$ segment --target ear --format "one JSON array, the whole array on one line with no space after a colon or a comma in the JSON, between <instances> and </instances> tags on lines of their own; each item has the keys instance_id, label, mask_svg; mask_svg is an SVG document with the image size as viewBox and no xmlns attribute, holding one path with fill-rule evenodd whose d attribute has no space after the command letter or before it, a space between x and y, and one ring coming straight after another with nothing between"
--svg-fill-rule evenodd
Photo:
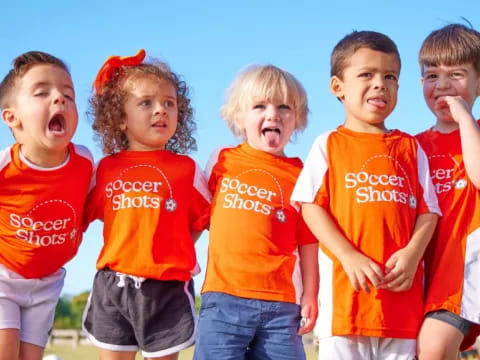
<instances>
[{"instance_id":1,"label":"ear","mask_svg":"<svg viewBox=\"0 0 480 360\"><path fill-rule=\"evenodd\" d=\"M343 100L344 98L343 81L338 77L334 75L334 76L331 77L330 82L330 90L338 99Z\"/></svg>"},{"instance_id":2,"label":"ear","mask_svg":"<svg viewBox=\"0 0 480 360\"><path fill-rule=\"evenodd\" d=\"M120 130L124 132L125 131L126 131L128 127L127 126L127 122L124 118L119 124L119 126Z\"/></svg>"},{"instance_id":3,"label":"ear","mask_svg":"<svg viewBox=\"0 0 480 360\"><path fill-rule=\"evenodd\" d=\"M425 78L423 76L420 78L421 85L423 88L425 80Z\"/></svg>"},{"instance_id":4,"label":"ear","mask_svg":"<svg viewBox=\"0 0 480 360\"><path fill-rule=\"evenodd\" d=\"M14 109L10 108L6 108L2 110L2 119L5 124L9 127L13 129L18 128L22 125L21 124L20 120L16 117Z\"/></svg>"}]
</instances>

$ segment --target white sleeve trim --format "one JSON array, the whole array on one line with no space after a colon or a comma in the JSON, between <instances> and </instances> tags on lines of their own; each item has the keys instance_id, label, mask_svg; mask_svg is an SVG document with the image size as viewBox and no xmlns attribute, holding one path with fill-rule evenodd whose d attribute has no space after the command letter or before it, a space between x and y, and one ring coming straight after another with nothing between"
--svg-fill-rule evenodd
<instances>
[{"instance_id":1,"label":"white sleeve trim","mask_svg":"<svg viewBox=\"0 0 480 360\"><path fill-rule=\"evenodd\" d=\"M438 201L435 189L431 179L427 156L420 144L416 140L417 146L417 156L418 176L419 182L423 190L424 200L428 208L430 213L435 213L441 216L442 214L438 204Z\"/></svg>"},{"instance_id":2,"label":"white sleeve trim","mask_svg":"<svg viewBox=\"0 0 480 360\"><path fill-rule=\"evenodd\" d=\"M330 135L335 129L319 135L314 142L308 155L303 168L298 178L290 199L293 201L304 203L312 203L317 195L318 191L323 183L325 175L328 169L327 143Z\"/></svg>"},{"instance_id":3,"label":"white sleeve trim","mask_svg":"<svg viewBox=\"0 0 480 360\"><path fill-rule=\"evenodd\" d=\"M210 203L212 198L211 194L208 188L208 184L204 173L201 168L197 163L198 162L194 162L195 164L194 186L197 191Z\"/></svg>"},{"instance_id":4,"label":"white sleeve trim","mask_svg":"<svg viewBox=\"0 0 480 360\"><path fill-rule=\"evenodd\" d=\"M10 146L5 149L0 151L0 170L3 170L11 161L11 147L13 146Z\"/></svg>"}]
</instances>

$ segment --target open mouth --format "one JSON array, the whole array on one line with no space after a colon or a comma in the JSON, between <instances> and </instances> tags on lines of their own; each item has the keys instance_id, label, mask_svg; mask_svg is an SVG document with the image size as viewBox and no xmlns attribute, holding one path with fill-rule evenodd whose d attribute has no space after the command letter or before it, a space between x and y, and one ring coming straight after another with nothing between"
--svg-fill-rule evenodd
<instances>
[{"instance_id":1,"label":"open mouth","mask_svg":"<svg viewBox=\"0 0 480 360\"><path fill-rule=\"evenodd\" d=\"M66 122L64 116L61 114L55 114L51 119L48 124L48 128L50 132L61 135L61 134L65 133L65 126Z\"/></svg>"},{"instance_id":2,"label":"open mouth","mask_svg":"<svg viewBox=\"0 0 480 360\"><path fill-rule=\"evenodd\" d=\"M263 130L262 128L262 133L264 136L268 136L265 134L270 133L276 133L280 135L281 133L280 129L276 128L264 128Z\"/></svg>"}]
</instances>

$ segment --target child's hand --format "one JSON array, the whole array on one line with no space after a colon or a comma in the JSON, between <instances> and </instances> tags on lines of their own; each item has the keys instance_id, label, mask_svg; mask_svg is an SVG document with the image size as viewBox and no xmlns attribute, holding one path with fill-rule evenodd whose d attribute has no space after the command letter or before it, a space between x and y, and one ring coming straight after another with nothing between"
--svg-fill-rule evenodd
<instances>
[{"instance_id":1,"label":"child's hand","mask_svg":"<svg viewBox=\"0 0 480 360\"><path fill-rule=\"evenodd\" d=\"M353 251L342 259L342 265L354 289L357 291L363 290L368 293L370 292L369 281L374 287L378 288L383 282L383 272L379 265L369 258L358 251Z\"/></svg>"},{"instance_id":2,"label":"child's hand","mask_svg":"<svg viewBox=\"0 0 480 360\"><path fill-rule=\"evenodd\" d=\"M416 273L419 260L415 254L414 254L406 248L402 248L394 253L387 261L385 265L386 269L386 275L384 279L384 282L380 288L387 289L396 292L407 291L411 286Z\"/></svg>"},{"instance_id":3,"label":"child's hand","mask_svg":"<svg viewBox=\"0 0 480 360\"><path fill-rule=\"evenodd\" d=\"M300 327L298 331L298 335L303 335L313 330L315 325L318 314L318 303L316 297L312 296L302 296L301 303L301 320Z\"/></svg>"},{"instance_id":4,"label":"child's hand","mask_svg":"<svg viewBox=\"0 0 480 360\"><path fill-rule=\"evenodd\" d=\"M458 123L464 118L474 119L470 108L466 101L460 96L442 96L437 99L436 105L436 110L444 110L449 112L453 120Z\"/></svg>"}]
</instances>

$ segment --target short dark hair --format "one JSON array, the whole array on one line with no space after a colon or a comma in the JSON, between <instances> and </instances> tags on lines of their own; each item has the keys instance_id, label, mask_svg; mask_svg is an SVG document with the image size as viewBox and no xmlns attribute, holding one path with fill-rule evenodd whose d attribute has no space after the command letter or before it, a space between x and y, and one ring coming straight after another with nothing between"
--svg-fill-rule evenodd
<instances>
[{"instance_id":1,"label":"short dark hair","mask_svg":"<svg viewBox=\"0 0 480 360\"><path fill-rule=\"evenodd\" d=\"M331 67L330 74L332 76L336 76L342 79L343 72L347 64L348 59L358 50L361 48L367 48L372 50L395 55L398 60L400 66L401 64L400 56L396 44L387 36L381 33L373 31L354 31L348 34L337 43L332 52L330 62Z\"/></svg>"},{"instance_id":2,"label":"short dark hair","mask_svg":"<svg viewBox=\"0 0 480 360\"><path fill-rule=\"evenodd\" d=\"M472 27L468 27L462 24L454 23L445 26L430 33L423 42L419 54L419 63L421 67L422 75L424 66L435 66L444 65L449 66L472 63L478 74L480 74L480 33Z\"/></svg>"},{"instance_id":3,"label":"short dark hair","mask_svg":"<svg viewBox=\"0 0 480 360\"><path fill-rule=\"evenodd\" d=\"M12 62L13 66L11 70L9 71L0 84L0 108L2 109L8 106L10 101L9 97L14 87L16 80L24 75L31 68L36 65L48 64L56 66L66 71L70 75L69 69L63 61L56 57L47 53L39 51L29 51L18 56Z\"/></svg>"}]
</instances>

